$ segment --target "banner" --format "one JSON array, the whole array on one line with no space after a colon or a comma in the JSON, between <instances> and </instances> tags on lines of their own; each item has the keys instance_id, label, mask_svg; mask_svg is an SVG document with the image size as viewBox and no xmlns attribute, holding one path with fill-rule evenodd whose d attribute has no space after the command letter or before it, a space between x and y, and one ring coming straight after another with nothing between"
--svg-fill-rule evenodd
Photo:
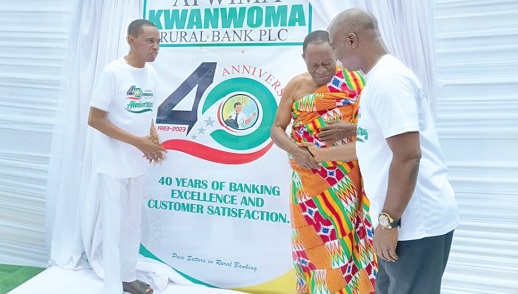
<instances>
[{"instance_id":1,"label":"banner","mask_svg":"<svg viewBox=\"0 0 518 294\"><path fill-rule=\"evenodd\" d=\"M161 35L161 49L154 66L159 74L158 105L156 126L164 147L168 149L167 159L161 166L153 167L147 178L147 185L141 253L169 265L190 281L214 287L242 290L257 293L295 293L295 279L291 255L289 202L291 173L286 153L273 145L269 132L284 88L290 79L306 70L301 54L303 38L315 28L313 7L308 1L298 0L283 1L221 0L146 0L144 4L144 17L156 25ZM319 22L320 30L327 25Z\"/></svg>"}]
</instances>

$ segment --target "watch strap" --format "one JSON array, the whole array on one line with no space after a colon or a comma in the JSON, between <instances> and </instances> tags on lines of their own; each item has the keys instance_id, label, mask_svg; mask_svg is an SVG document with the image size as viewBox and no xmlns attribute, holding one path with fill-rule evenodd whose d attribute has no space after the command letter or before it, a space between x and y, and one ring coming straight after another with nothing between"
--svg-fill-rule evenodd
<instances>
[{"instance_id":1,"label":"watch strap","mask_svg":"<svg viewBox=\"0 0 518 294\"><path fill-rule=\"evenodd\" d=\"M382 211L379 216L384 218L389 222L385 225L381 224L384 229L390 229L398 227L402 226L401 225L401 219L395 220L387 213L383 211Z\"/></svg>"},{"instance_id":2,"label":"watch strap","mask_svg":"<svg viewBox=\"0 0 518 294\"><path fill-rule=\"evenodd\" d=\"M395 220L389 224L391 228L400 227L401 227L401 219L397 219L399 220Z\"/></svg>"}]
</instances>

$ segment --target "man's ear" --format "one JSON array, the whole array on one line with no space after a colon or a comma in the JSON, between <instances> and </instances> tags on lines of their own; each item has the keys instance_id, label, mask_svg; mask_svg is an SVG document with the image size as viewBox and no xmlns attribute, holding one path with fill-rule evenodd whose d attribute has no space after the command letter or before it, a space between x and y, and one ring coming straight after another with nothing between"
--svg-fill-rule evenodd
<instances>
[{"instance_id":1,"label":"man's ear","mask_svg":"<svg viewBox=\"0 0 518 294\"><path fill-rule=\"evenodd\" d=\"M128 44L131 45L132 45L132 44L134 41L134 36L130 35L128 35L126 39Z\"/></svg>"},{"instance_id":2,"label":"man's ear","mask_svg":"<svg viewBox=\"0 0 518 294\"><path fill-rule=\"evenodd\" d=\"M347 44L353 48L356 48L358 45L358 37L356 33L348 33L346 37L346 40Z\"/></svg>"}]
</instances>

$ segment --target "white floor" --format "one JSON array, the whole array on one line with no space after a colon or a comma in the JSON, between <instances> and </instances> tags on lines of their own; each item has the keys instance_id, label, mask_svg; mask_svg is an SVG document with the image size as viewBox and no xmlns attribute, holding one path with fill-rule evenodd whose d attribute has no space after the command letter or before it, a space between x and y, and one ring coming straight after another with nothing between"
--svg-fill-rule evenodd
<instances>
[{"instance_id":1,"label":"white floor","mask_svg":"<svg viewBox=\"0 0 518 294\"><path fill-rule=\"evenodd\" d=\"M54 266L47 269L38 275L8 293L9 294L63 294L67 293L80 294L102 294L103 282L90 270L79 270L77 271L67 270ZM184 286L169 284L166 290L160 293L165 294L233 294L244 293L235 291L209 288L198 286Z\"/></svg>"}]
</instances>

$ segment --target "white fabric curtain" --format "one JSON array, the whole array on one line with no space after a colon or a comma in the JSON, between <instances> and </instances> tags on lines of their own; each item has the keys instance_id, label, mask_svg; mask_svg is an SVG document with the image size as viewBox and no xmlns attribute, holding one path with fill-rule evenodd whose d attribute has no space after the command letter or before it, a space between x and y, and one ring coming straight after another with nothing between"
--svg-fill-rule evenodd
<instances>
[{"instance_id":1,"label":"white fabric curtain","mask_svg":"<svg viewBox=\"0 0 518 294\"><path fill-rule=\"evenodd\" d=\"M436 0L434 9L437 41L439 91L438 110L438 130L449 167L449 175L455 191L461 214L461 223L455 233L449 262L443 281L444 294L470 293L485 294L518 293L518 157L516 151L518 147L518 51L518 0L476 0L468 2L464 0Z\"/></svg>"},{"instance_id":2,"label":"white fabric curtain","mask_svg":"<svg viewBox=\"0 0 518 294\"><path fill-rule=\"evenodd\" d=\"M45 266L48 255L44 245L45 239L45 208L46 184L50 145L55 115L55 99L60 87L60 78L65 48L66 28L69 21L69 0L52 0L52 6L46 1L1 1L0 10L0 263L39 266Z\"/></svg>"},{"instance_id":3,"label":"white fabric curtain","mask_svg":"<svg viewBox=\"0 0 518 294\"><path fill-rule=\"evenodd\" d=\"M53 136L47 194L47 245L50 251L50 264L69 269L93 268L98 275L103 276L102 268L99 263L100 253L97 249L101 242L99 226L103 226L97 218L98 199L85 194L81 186L87 183L90 173L89 163L90 149L98 147L92 145L94 133L87 126L87 119L92 91L96 80L104 66L111 61L127 54L129 48L126 42L127 26L133 20L142 16L142 5L140 1L130 0L75 0L72 6L72 26L69 34L67 62L64 68L61 91L58 98L57 122ZM190 284L168 267L148 260L141 260L137 265L139 278L149 282L158 292L166 287L170 279L186 284ZM85 251L91 259L89 264L85 258Z\"/></svg>"},{"instance_id":4,"label":"white fabric curtain","mask_svg":"<svg viewBox=\"0 0 518 294\"><path fill-rule=\"evenodd\" d=\"M81 260L82 247L79 237L80 230L79 217L79 189L82 177L82 167L85 151L87 125L88 105L95 79L106 63L125 54L128 49L125 39L125 30L131 20L137 18L141 15L139 2L132 0L110 1L86 0L77 0L73 2L71 28L69 34L66 62L61 83L61 89L58 99L57 119L52 142L46 205L47 209L47 232L51 255L51 262L67 268L74 268L78 266Z\"/></svg>"},{"instance_id":5,"label":"white fabric curtain","mask_svg":"<svg viewBox=\"0 0 518 294\"><path fill-rule=\"evenodd\" d=\"M436 116L437 103L436 94L436 59L433 17L433 1L428 0L420 1L401 0L399 1L388 0L380 1L365 1L367 9L373 12L379 20L380 29L388 47L391 52L413 70L420 80L429 99L434 115Z\"/></svg>"},{"instance_id":6,"label":"white fabric curtain","mask_svg":"<svg viewBox=\"0 0 518 294\"><path fill-rule=\"evenodd\" d=\"M436 60L434 32L433 1L429 0L420 1L402 0L353 0L343 1L332 6L326 1L318 1L310 1L315 10L324 11L329 21L340 12L346 9L356 7L364 9L372 13L378 20L381 33L386 45L391 53L402 61L415 72L422 84L431 104L433 113L436 117L437 100L436 97Z\"/></svg>"}]
</instances>

